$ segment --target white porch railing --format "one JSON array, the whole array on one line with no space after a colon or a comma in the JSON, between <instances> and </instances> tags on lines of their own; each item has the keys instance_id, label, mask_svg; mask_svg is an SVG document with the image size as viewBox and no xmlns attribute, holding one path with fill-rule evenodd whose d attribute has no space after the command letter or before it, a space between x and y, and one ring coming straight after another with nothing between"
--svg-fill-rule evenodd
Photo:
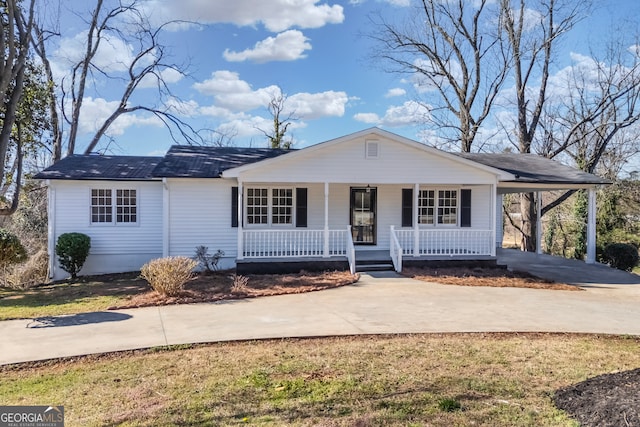
<instances>
[{"instance_id":1,"label":"white porch railing","mask_svg":"<svg viewBox=\"0 0 640 427\"><path fill-rule=\"evenodd\" d=\"M391 226L390 239L390 254L394 267L395 271L399 273L402 271L402 261L403 251L395 232L394 226Z\"/></svg>"},{"instance_id":2,"label":"white porch railing","mask_svg":"<svg viewBox=\"0 0 640 427\"><path fill-rule=\"evenodd\" d=\"M314 257L347 256L348 241L350 237L349 229L337 230L318 230L296 229L279 230L275 229L255 230L243 229L243 258L281 258ZM327 245L325 245L325 239L328 239Z\"/></svg>"},{"instance_id":3,"label":"white porch railing","mask_svg":"<svg viewBox=\"0 0 640 427\"><path fill-rule=\"evenodd\" d=\"M422 256L439 256L492 255L493 239L491 230L459 229L422 229L418 231L417 248L417 252L415 251L416 241L415 231L412 229L405 229L401 230L394 230L404 255L409 256L415 255Z\"/></svg>"}]
</instances>

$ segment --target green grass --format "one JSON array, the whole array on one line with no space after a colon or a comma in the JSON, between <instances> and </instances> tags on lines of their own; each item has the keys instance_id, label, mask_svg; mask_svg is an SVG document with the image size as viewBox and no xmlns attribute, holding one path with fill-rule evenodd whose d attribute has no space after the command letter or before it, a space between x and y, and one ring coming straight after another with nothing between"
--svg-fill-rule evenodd
<instances>
[{"instance_id":1,"label":"green grass","mask_svg":"<svg viewBox=\"0 0 640 427\"><path fill-rule=\"evenodd\" d=\"M104 310L111 306L117 305L125 301L132 295L139 293L143 289L149 289L145 281L137 278L136 273L106 276L99 279L90 277L86 278L80 278L72 282L61 282L37 287L26 290L17 290L5 288L0 288L0 320L38 317L82 313Z\"/></svg>"},{"instance_id":2,"label":"green grass","mask_svg":"<svg viewBox=\"0 0 640 427\"><path fill-rule=\"evenodd\" d=\"M153 349L103 356L93 356L66 361L0 368L0 392L4 404L15 405L43 404L65 405L66 426L94 426L113 425L136 426L209 425L302 426L468 426L578 426L566 414L554 407L551 398L556 389L600 374L640 367L639 338L533 334L467 334L427 335L278 340Z\"/></svg>"}]
</instances>

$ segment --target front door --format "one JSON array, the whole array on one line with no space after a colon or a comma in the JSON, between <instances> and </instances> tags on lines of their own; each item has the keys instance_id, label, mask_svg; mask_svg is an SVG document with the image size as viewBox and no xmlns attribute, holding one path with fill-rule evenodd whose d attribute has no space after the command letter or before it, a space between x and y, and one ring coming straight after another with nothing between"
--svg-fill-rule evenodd
<instances>
[{"instance_id":1,"label":"front door","mask_svg":"<svg viewBox=\"0 0 640 427\"><path fill-rule=\"evenodd\" d=\"M376 188L367 187L365 188L351 188L350 209L351 214L350 221L352 229L352 233L354 244L369 245L376 245Z\"/></svg>"}]
</instances>

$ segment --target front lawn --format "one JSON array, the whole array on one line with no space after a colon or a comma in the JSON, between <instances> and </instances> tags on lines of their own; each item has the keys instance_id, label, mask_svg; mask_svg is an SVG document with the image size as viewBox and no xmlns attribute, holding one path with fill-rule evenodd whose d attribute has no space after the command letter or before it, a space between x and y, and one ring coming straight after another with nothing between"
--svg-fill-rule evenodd
<instances>
[{"instance_id":1,"label":"front lawn","mask_svg":"<svg viewBox=\"0 0 640 427\"><path fill-rule=\"evenodd\" d=\"M554 406L553 395L556 390L597 375L640 368L639 338L556 334L432 334L428 335L343 337L318 339L293 339L214 344L166 349L156 349L1 367L0 395L4 405L64 405L66 425L70 427L116 425L136 426L239 425L279 426L518 426L578 426L568 415Z\"/></svg>"},{"instance_id":2,"label":"front lawn","mask_svg":"<svg viewBox=\"0 0 640 427\"><path fill-rule=\"evenodd\" d=\"M314 291L350 284L358 280L358 276L345 272L305 273L282 275L249 275L246 289L232 291L233 280L229 271L205 275L198 275L186 284L183 292L177 297L166 297L152 290L144 279L139 278L139 272L81 277L72 282L59 282L24 290L0 288L0 320L41 317L116 309L186 303L211 302L226 299L233 299Z\"/></svg>"}]
</instances>

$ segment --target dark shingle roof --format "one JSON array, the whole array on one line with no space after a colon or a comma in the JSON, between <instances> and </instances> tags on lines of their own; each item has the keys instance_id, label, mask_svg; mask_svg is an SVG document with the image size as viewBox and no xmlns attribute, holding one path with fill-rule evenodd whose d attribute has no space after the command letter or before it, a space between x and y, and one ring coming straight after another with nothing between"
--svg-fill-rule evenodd
<instances>
[{"instance_id":1,"label":"dark shingle roof","mask_svg":"<svg viewBox=\"0 0 640 427\"><path fill-rule=\"evenodd\" d=\"M516 176L515 182L546 184L609 184L610 181L589 173L564 165L553 160L532 154L512 153L459 153L460 156L478 163L508 172Z\"/></svg>"},{"instance_id":2,"label":"dark shingle roof","mask_svg":"<svg viewBox=\"0 0 640 427\"><path fill-rule=\"evenodd\" d=\"M266 148L213 147L191 146L173 145L152 174L157 177L219 178L221 173L226 170L282 155L292 151Z\"/></svg>"},{"instance_id":3,"label":"dark shingle roof","mask_svg":"<svg viewBox=\"0 0 640 427\"><path fill-rule=\"evenodd\" d=\"M44 170L38 173L35 177L37 179L56 179L79 180L149 180L153 178L152 172L162 158L158 157L130 156L86 155L72 155L61 160Z\"/></svg>"}]
</instances>

